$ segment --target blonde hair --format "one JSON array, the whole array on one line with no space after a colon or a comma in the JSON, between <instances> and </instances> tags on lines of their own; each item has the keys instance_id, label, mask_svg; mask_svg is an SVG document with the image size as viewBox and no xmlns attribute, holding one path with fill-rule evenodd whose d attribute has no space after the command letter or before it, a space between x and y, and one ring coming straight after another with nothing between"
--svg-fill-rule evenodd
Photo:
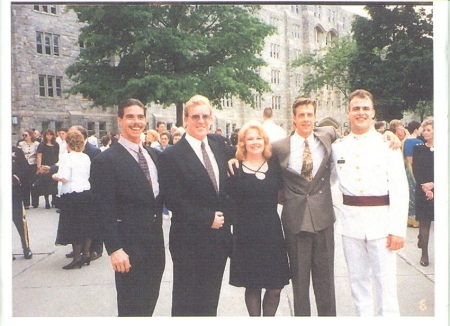
<instances>
[{"instance_id":1,"label":"blonde hair","mask_svg":"<svg viewBox=\"0 0 450 326\"><path fill-rule=\"evenodd\" d=\"M194 95L185 105L184 116L187 117L189 116L189 110L192 106L193 107L201 105L205 105L209 108L211 116L212 114L212 107L210 102L209 99L204 96L200 95Z\"/></svg>"},{"instance_id":2,"label":"blonde hair","mask_svg":"<svg viewBox=\"0 0 450 326\"><path fill-rule=\"evenodd\" d=\"M428 117L422 122L421 127L423 128L429 125L434 129L434 118L432 117Z\"/></svg>"},{"instance_id":3,"label":"blonde hair","mask_svg":"<svg viewBox=\"0 0 450 326\"><path fill-rule=\"evenodd\" d=\"M85 146L84 143L84 138L82 134L78 131L69 131L66 136L66 140L65 138L67 144L70 149L76 152L81 152L83 151Z\"/></svg>"},{"instance_id":4,"label":"blonde hair","mask_svg":"<svg viewBox=\"0 0 450 326\"><path fill-rule=\"evenodd\" d=\"M269 141L268 137L266 133L262 127L261 123L254 121L250 121L241 128L238 135L238 141L236 155L237 160L244 160L246 157L247 151L245 147L245 137L248 130L253 129L257 130L258 134L263 137L264 141L264 147L263 154L264 158L269 159L272 155L272 148Z\"/></svg>"},{"instance_id":5,"label":"blonde hair","mask_svg":"<svg viewBox=\"0 0 450 326\"><path fill-rule=\"evenodd\" d=\"M158 142L160 140L160 136L156 130L150 129L148 130L147 130L146 134L146 138L150 138L152 142Z\"/></svg>"}]
</instances>

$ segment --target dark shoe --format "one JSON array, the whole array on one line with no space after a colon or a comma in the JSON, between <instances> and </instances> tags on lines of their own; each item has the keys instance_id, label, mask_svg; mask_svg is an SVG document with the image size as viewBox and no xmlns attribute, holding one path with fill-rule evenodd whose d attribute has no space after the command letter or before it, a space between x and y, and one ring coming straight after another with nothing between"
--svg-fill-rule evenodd
<instances>
[{"instance_id":1,"label":"dark shoe","mask_svg":"<svg viewBox=\"0 0 450 326\"><path fill-rule=\"evenodd\" d=\"M58 210L57 208L56 213L60 213L61 212L59 208Z\"/></svg>"},{"instance_id":2,"label":"dark shoe","mask_svg":"<svg viewBox=\"0 0 450 326\"><path fill-rule=\"evenodd\" d=\"M33 205L33 208L38 208L38 205Z\"/></svg>"},{"instance_id":3,"label":"dark shoe","mask_svg":"<svg viewBox=\"0 0 450 326\"><path fill-rule=\"evenodd\" d=\"M24 254L24 258L27 259L31 259L33 255L30 249L31 248L26 248L23 250Z\"/></svg>"},{"instance_id":4,"label":"dark shoe","mask_svg":"<svg viewBox=\"0 0 450 326\"><path fill-rule=\"evenodd\" d=\"M74 256L73 250L72 252L71 252L68 254L66 254L66 258L73 258Z\"/></svg>"},{"instance_id":5,"label":"dark shoe","mask_svg":"<svg viewBox=\"0 0 450 326\"><path fill-rule=\"evenodd\" d=\"M420 265L425 267L429 265L429 262L427 261L422 261L421 259L420 264Z\"/></svg>"},{"instance_id":6,"label":"dark shoe","mask_svg":"<svg viewBox=\"0 0 450 326\"><path fill-rule=\"evenodd\" d=\"M24 209L27 210L31 207L28 206L24 206Z\"/></svg>"},{"instance_id":7,"label":"dark shoe","mask_svg":"<svg viewBox=\"0 0 450 326\"><path fill-rule=\"evenodd\" d=\"M99 255L97 252L94 251L90 253L90 260L92 261L97 259L101 257L102 257L102 256L101 252Z\"/></svg>"},{"instance_id":8,"label":"dark shoe","mask_svg":"<svg viewBox=\"0 0 450 326\"><path fill-rule=\"evenodd\" d=\"M90 265L91 257L82 257L81 259L82 265Z\"/></svg>"},{"instance_id":9,"label":"dark shoe","mask_svg":"<svg viewBox=\"0 0 450 326\"><path fill-rule=\"evenodd\" d=\"M76 261L73 261L67 265L63 266L62 269L71 270L69 269L81 268L83 264L81 259L80 261L74 262Z\"/></svg>"}]
</instances>

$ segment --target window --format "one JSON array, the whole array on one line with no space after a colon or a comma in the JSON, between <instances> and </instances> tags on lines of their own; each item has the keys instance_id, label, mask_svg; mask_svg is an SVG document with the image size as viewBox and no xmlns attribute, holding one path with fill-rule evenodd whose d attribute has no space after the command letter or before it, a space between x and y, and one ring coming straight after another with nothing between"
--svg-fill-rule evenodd
<instances>
[{"instance_id":1,"label":"window","mask_svg":"<svg viewBox=\"0 0 450 326\"><path fill-rule=\"evenodd\" d=\"M92 133L95 132L95 122L88 122L87 125L87 129L88 135L94 134Z\"/></svg>"},{"instance_id":2,"label":"window","mask_svg":"<svg viewBox=\"0 0 450 326\"><path fill-rule=\"evenodd\" d=\"M281 96L272 96L272 109L277 110L281 109Z\"/></svg>"},{"instance_id":3,"label":"window","mask_svg":"<svg viewBox=\"0 0 450 326\"><path fill-rule=\"evenodd\" d=\"M55 97L62 98L62 77L47 75L39 75L39 95L42 97Z\"/></svg>"},{"instance_id":4,"label":"window","mask_svg":"<svg viewBox=\"0 0 450 326\"><path fill-rule=\"evenodd\" d=\"M255 108L260 109L262 106L262 99L260 94L255 94L254 96Z\"/></svg>"},{"instance_id":5,"label":"window","mask_svg":"<svg viewBox=\"0 0 450 326\"><path fill-rule=\"evenodd\" d=\"M56 5L34 5L33 8L34 12L35 11L46 13L49 13L55 15L57 14L57 10Z\"/></svg>"},{"instance_id":6,"label":"window","mask_svg":"<svg viewBox=\"0 0 450 326\"><path fill-rule=\"evenodd\" d=\"M55 121L55 130L56 132L62 128L63 128L63 124L64 125L62 121Z\"/></svg>"},{"instance_id":7,"label":"window","mask_svg":"<svg viewBox=\"0 0 450 326\"><path fill-rule=\"evenodd\" d=\"M301 28L301 26L297 24L293 24L292 32L292 36L295 38L300 38Z\"/></svg>"},{"instance_id":8,"label":"window","mask_svg":"<svg viewBox=\"0 0 450 326\"><path fill-rule=\"evenodd\" d=\"M102 137L107 134L106 126L106 122L99 122L99 133L100 137Z\"/></svg>"},{"instance_id":9,"label":"window","mask_svg":"<svg viewBox=\"0 0 450 326\"><path fill-rule=\"evenodd\" d=\"M36 49L37 53L42 54L51 55L59 56L60 54L60 37L61 36L48 33L38 32L36 32Z\"/></svg>"},{"instance_id":10,"label":"window","mask_svg":"<svg viewBox=\"0 0 450 326\"><path fill-rule=\"evenodd\" d=\"M42 127L42 129L40 130L44 131L48 129L49 129L49 127L50 121L42 121L41 125Z\"/></svg>"},{"instance_id":11,"label":"window","mask_svg":"<svg viewBox=\"0 0 450 326\"><path fill-rule=\"evenodd\" d=\"M271 83L276 84L280 84L280 71L278 70L272 70L271 73Z\"/></svg>"},{"instance_id":12,"label":"window","mask_svg":"<svg viewBox=\"0 0 450 326\"><path fill-rule=\"evenodd\" d=\"M301 74L295 74L295 85L296 87L300 87L302 84L302 80L301 76L302 78Z\"/></svg>"},{"instance_id":13,"label":"window","mask_svg":"<svg viewBox=\"0 0 450 326\"><path fill-rule=\"evenodd\" d=\"M270 57L275 58L279 58L280 52L280 45L272 43L271 45L270 43Z\"/></svg>"},{"instance_id":14,"label":"window","mask_svg":"<svg viewBox=\"0 0 450 326\"><path fill-rule=\"evenodd\" d=\"M221 106L224 108L229 108L233 107L233 101L232 96L228 95L225 96L225 97L221 99Z\"/></svg>"}]
</instances>

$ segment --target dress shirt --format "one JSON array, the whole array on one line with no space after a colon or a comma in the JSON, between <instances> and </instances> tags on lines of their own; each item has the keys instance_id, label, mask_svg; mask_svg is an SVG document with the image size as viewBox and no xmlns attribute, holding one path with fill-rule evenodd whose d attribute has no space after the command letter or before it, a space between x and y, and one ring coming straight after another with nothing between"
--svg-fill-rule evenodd
<instances>
[{"instance_id":1,"label":"dress shirt","mask_svg":"<svg viewBox=\"0 0 450 326\"><path fill-rule=\"evenodd\" d=\"M68 153L67 144L65 140L62 140L59 136L58 138L57 136L56 141L59 145L59 157L60 157L64 154Z\"/></svg>"},{"instance_id":2,"label":"dress shirt","mask_svg":"<svg viewBox=\"0 0 450 326\"><path fill-rule=\"evenodd\" d=\"M209 145L207 136L203 141L205 144L205 149L210 159L213 169L217 184L218 188L219 189L220 189L219 180L219 170L218 165L213 152L212 151ZM191 136L190 136L187 132L185 137L187 141L190 145L201 162L205 167L206 168L202 153L201 146L202 141L199 140Z\"/></svg>"},{"instance_id":3,"label":"dress shirt","mask_svg":"<svg viewBox=\"0 0 450 326\"><path fill-rule=\"evenodd\" d=\"M159 195L159 188L158 175L156 166L148 152L141 144L137 144L127 140L121 136L118 143L126 148L129 153L133 156L137 163L139 163L139 149L141 149L144 156L147 162L149 168L153 191L155 198Z\"/></svg>"},{"instance_id":4,"label":"dress shirt","mask_svg":"<svg viewBox=\"0 0 450 326\"><path fill-rule=\"evenodd\" d=\"M290 138L290 152L289 163L288 167L293 170L299 174L301 174L302 167L303 163L303 155L305 144L305 138L301 137L296 131ZM311 135L306 138L308 141L309 146L313 162L313 168L312 172L313 178L318 170L325 156L326 149L319 139L314 136L313 132Z\"/></svg>"},{"instance_id":5,"label":"dress shirt","mask_svg":"<svg viewBox=\"0 0 450 326\"><path fill-rule=\"evenodd\" d=\"M339 188L342 194L352 196L380 196L389 195L390 205L386 206L376 206L364 207L343 205L339 208L343 235L354 238L372 240L383 238L390 234L398 236L405 237L409 200L409 190L401 150L395 150L389 149L389 142L383 141L382 135L373 128L366 133L358 136L352 133L345 137L336 141L332 145L332 182L339 182Z\"/></svg>"},{"instance_id":6,"label":"dress shirt","mask_svg":"<svg viewBox=\"0 0 450 326\"><path fill-rule=\"evenodd\" d=\"M91 162L89 156L81 152L70 151L72 152L64 154L60 157L58 173L55 175L59 178L66 179L66 182L58 182L58 194L61 195L75 192L80 193L90 189L90 182L89 182Z\"/></svg>"}]
</instances>

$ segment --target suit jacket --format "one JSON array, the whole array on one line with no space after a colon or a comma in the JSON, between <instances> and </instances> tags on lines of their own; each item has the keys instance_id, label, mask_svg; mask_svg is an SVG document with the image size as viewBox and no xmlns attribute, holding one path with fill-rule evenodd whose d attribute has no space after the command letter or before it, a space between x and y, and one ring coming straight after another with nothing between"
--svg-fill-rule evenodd
<instances>
[{"instance_id":1,"label":"suit jacket","mask_svg":"<svg viewBox=\"0 0 450 326\"><path fill-rule=\"evenodd\" d=\"M170 249L173 254L179 253L183 256L211 254L210 250L217 244L229 241L231 237L229 215L229 198L226 193L225 188L227 173L227 161L234 156L234 148L225 144L222 136L214 134L208 134L208 142L215 156L219 169L219 194L217 194L205 168L190 145L184 137L171 147L166 149L161 155L160 188L163 193L165 205L172 211L170 238ZM225 223L223 227L217 230L211 228L216 211L223 211L225 218Z\"/></svg>"},{"instance_id":2,"label":"suit jacket","mask_svg":"<svg viewBox=\"0 0 450 326\"><path fill-rule=\"evenodd\" d=\"M314 233L330 226L335 222L335 217L331 195L330 180L330 165L331 145L338 136L333 127L321 127L313 129L314 134L322 143L326 149L324 158L316 174L311 182L306 181L301 175L288 167L290 152L290 137L287 137L272 144L273 154L280 164L282 172L283 183L284 203L282 213L282 221L285 232L296 234L302 231L310 232Z\"/></svg>"},{"instance_id":3,"label":"suit jacket","mask_svg":"<svg viewBox=\"0 0 450 326\"><path fill-rule=\"evenodd\" d=\"M92 161L95 156L98 155L101 151L101 150L93 145L88 141L87 141L85 145L85 150L84 148L83 153L87 154L91 160Z\"/></svg>"},{"instance_id":4,"label":"suit jacket","mask_svg":"<svg viewBox=\"0 0 450 326\"><path fill-rule=\"evenodd\" d=\"M162 228L162 202L159 196L155 198L151 187L140 165L121 144L117 143L97 155L92 162L91 169L91 184L102 225L102 232L106 250L109 254L121 248L131 257L147 256L155 254L160 255L160 250L164 254L164 248ZM158 153L155 149L145 147L158 168ZM147 245L151 242L151 248ZM152 252L156 249L158 253Z\"/></svg>"}]
</instances>

